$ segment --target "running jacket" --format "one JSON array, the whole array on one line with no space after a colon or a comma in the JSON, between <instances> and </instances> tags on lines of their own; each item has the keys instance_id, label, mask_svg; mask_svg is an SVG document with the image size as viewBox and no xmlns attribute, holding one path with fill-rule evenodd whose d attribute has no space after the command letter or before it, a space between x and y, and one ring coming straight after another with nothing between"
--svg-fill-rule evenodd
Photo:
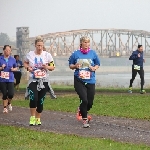
<instances>
[{"instance_id":1,"label":"running jacket","mask_svg":"<svg viewBox=\"0 0 150 150\"><path fill-rule=\"evenodd\" d=\"M135 52L134 50L132 54L129 58L129 60L133 60L133 65L137 65L141 67L143 67L143 52L140 52L137 50ZM138 54L140 53L140 57L138 57Z\"/></svg>"}]
</instances>

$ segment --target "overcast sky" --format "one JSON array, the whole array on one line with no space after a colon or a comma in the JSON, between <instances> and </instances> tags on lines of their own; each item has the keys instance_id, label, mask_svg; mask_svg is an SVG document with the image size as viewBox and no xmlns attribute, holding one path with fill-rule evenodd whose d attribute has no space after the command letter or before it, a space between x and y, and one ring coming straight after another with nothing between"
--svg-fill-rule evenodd
<instances>
[{"instance_id":1,"label":"overcast sky","mask_svg":"<svg viewBox=\"0 0 150 150\"><path fill-rule=\"evenodd\" d=\"M11 37L16 36L16 27L27 26L30 30L30 37L48 33L73 30L80 29L90 29L113 28L130 29L134 29L145 30L150 31L150 0L0 0L0 32L7 33Z\"/></svg>"}]
</instances>

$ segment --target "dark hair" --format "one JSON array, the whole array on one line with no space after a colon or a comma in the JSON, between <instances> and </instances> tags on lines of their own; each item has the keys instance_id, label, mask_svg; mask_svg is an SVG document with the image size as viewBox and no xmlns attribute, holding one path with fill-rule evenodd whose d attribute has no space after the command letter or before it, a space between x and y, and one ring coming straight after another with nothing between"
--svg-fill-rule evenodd
<instances>
[{"instance_id":1,"label":"dark hair","mask_svg":"<svg viewBox=\"0 0 150 150\"><path fill-rule=\"evenodd\" d=\"M138 45L138 48L142 47L142 45Z\"/></svg>"},{"instance_id":2,"label":"dark hair","mask_svg":"<svg viewBox=\"0 0 150 150\"><path fill-rule=\"evenodd\" d=\"M6 47L10 47L11 49L11 46L9 45L4 45L3 50L7 49L6 48Z\"/></svg>"},{"instance_id":3,"label":"dark hair","mask_svg":"<svg viewBox=\"0 0 150 150\"><path fill-rule=\"evenodd\" d=\"M14 56L15 60L17 56L19 57L19 55L15 55Z\"/></svg>"},{"instance_id":4,"label":"dark hair","mask_svg":"<svg viewBox=\"0 0 150 150\"><path fill-rule=\"evenodd\" d=\"M2 54L4 53L0 53L0 56L4 55Z\"/></svg>"}]
</instances>

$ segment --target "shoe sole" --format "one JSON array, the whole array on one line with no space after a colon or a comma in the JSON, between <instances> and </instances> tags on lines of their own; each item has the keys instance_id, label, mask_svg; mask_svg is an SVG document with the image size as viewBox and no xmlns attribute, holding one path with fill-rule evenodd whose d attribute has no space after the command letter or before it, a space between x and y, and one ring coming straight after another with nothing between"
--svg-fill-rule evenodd
<instances>
[{"instance_id":1,"label":"shoe sole","mask_svg":"<svg viewBox=\"0 0 150 150\"><path fill-rule=\"evenodd\" d=\"M7 114L9 112L4 112L2 113Z\"/></svg>"},{"instance_id":2,"label":"shoe sole","mask_svg":"<svg viewBox=\"0 0 150 150\"><path fill-rule=\"evenodd\" d=\"M89 128L91 126L89 125L87 126L83 126L83 128Z\"/></svg>"},{"instance_id":3,"label":"shoe sole","mask_svg":"<svg viewBox=\"0 0 150 150\"><path fill-rule=\"evenodd\" d=\"M29 126L35 126L35 124L29 124Z\"/></svg>"}]
</instances>

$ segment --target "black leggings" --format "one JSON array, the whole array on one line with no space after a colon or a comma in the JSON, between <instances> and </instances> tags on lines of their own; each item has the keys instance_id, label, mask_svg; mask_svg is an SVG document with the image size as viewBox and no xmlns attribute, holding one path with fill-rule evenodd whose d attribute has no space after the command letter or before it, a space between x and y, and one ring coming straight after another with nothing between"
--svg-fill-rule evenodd
<instances>
[{"instance_id":1,"label":"black leggings","mask_svg":"<svg viewBox=\"0 0 150 150\"><path fill-rule=\"evenodd\" d=\"M144 80L144 71L142 66L140 69L141 70L134 70L136 69L132 68L132 79L130 81L130 87L132 87L133 82L137 74L137 71L140 76L141 80L141 90L143 90Z\"/></svg>"},{"instance_id":2,"label":"black leggings","mask_svg":"<svg viewBox=\"0 0 150 150\"><path fill-rule=\"evenodd\" d=\"M74 86L75 90L79 96L80 100L80 112L82 116L82 118L87 118L87 111L88 111L92 108L95 92L95 84L91 84L87 83L87 84L83 82L79 79L76 77L74 77Z\"/></svg>"},{"instance_id":3,"label":"black leggings","mask_svg":"<svg viewBox=\"0 0 150 150\"><path fill-rule=\"evenodd\" d=\"M0 88L3 95L2 99L4 100L11 99L13 98L14 94L14 83L12 82L0 82Z\"/></svg>"},{"instance_id":4,"label":"black leggings","mask_svg":"<svg viewBox=\"0 0 150 150\"><path fill-rule=\"evenodd\" d=\"M44 83L45 88L44 88L39 91L37 89L37 84L39 83L35 82L31 82L29 85L28 89L29 93L30 105L29 103L31 109L32 108L38 108L35 110L39 113L41 113L43 109L43 105L46 93L48 89L48 82L44 82L43 85Z\"/></svg>"},{"instance_id":5,"label":"black leggings","mask_svg":"<svg viewBox=\"0 0 150 150\"><path fill-rule=\"evenodd\" d=\"M21 76L22 75L21 72L17 71L19 72L14 72L14 77L16 80L15 86L16 85L20 84Z\"/></svg>"}]
</instances>

